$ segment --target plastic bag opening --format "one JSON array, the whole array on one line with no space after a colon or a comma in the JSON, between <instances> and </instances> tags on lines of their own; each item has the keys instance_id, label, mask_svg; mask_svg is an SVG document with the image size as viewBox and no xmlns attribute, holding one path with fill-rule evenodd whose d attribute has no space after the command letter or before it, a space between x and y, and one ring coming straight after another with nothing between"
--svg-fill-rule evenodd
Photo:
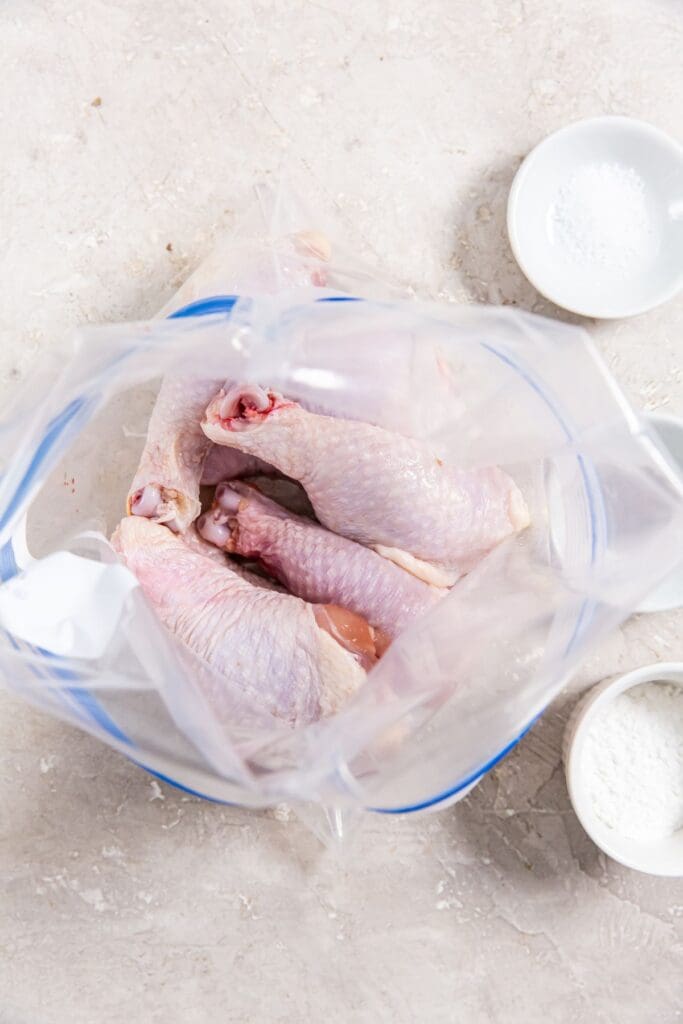
<instances>
[{"instance_id":1,"label":"plastic bag opening","mask_svg":"<svg viewBox=\"0 0 683 1024\"><path fill-rule=\"evenodd\" d=\"M282 204L265 237L222 245L164 310L171 319L80 330L73 355L58 372L35 378L0 430L5 471L0 486L1 574L11 581L0 589L3 669L9 686L39 706L87 729L162 777L209 798L259 807L286 801L399 813L435 806L466 790L515 743L573 672L592 640L618 623L668 570L681 528L681 483L608 374L583 330L509 309L448 307L404 301L346 257L335 263L335 242L326 247L307 221L283 221ZM106 540L121 515L160 379L166 373L196 375L198 365L207 377L240 379L276 389L315 412L373 423L427 441L440 458L465 467L500 465L516 481L530 509L531 527L487 555L439 604L400 635L346 706L335 716L294 731L237 705L221 720L212 708L211 691L219 682L163 629L133 579L116 608L107 610L97 588L120 569ZM50 651L16 617L16 603L28 599L47 558L61 552L102 567L100 575L74 562L58 586L65 592L62 648ZM80 609L95 608L111 634L97 651L67 644L84 626ZM27 548L22 548L20 523L27 517Z\"/></svg>"}]
</instances>

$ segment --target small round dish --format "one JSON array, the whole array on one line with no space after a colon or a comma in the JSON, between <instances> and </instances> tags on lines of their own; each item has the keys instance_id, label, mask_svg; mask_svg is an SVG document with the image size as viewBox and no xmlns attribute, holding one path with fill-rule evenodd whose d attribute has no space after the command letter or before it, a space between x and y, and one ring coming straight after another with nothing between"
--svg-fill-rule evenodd
<instances>
[{"instance_id":1,"label":"small round dish","mask_svg":"<svg viewBox=\"0 0 683 1024\"><path fill-rule=\"evenodd\" d=\"M637 608L637 612L654 612L672 609L683 606L683 559L679 564L641 603ZM660 413L645 414L645 418L656 433L671 459L683 476L683 419Z\"/></svg>"},{"instance_id":2,"label":"small round dish","mask_svg":"<svg viewBox=\"0 0 683 1024\"><path fill-rule=\"evenodd\" d=\"M576 122L548 136L529 153L515 176L508 200L507 225L512 250L524 274L545 297L570 311L593 318L620 318L642 313L673 297L683 285L683 147L648 123L621 116L606 116Z\"/></svg>"},{"instance_id":3,"label":"small round dish","mask_svg":"<svg viewBox=\"0 0 683 1024\"><path fill-rule=\"evenodd\" d=\"M613 680L599 684L577 705L566 726L563 742L563 758L568 789L573 808L584 829L596 845L614 860L630 868L654 875L673 877L683 877L683 829L679 829L670 836L645 843L621 835L598 818L593 809L587 781L581 769L586 739L590 728L609 702L626 690L644 683L667 682L683 687L683 663L663 663L644 667Z\"/></svg>"}]
</instances>

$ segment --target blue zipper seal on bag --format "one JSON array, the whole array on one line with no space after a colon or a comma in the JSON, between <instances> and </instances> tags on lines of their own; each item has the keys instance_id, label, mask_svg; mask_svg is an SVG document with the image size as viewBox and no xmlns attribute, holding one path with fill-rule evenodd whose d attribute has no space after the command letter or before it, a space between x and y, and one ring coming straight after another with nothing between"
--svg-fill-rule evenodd
<instances>
[{"instance_id":1,"label":"blue zipper seal on bag","mask_svg":"<svg viewBox=\"0 0 683 1024\"><path fill-rule=\"evenodd\" d=\"M234 295L221 295L195 301L169 314L168 319L175 319L224 313L230 313L241 297ZM325 296L315 300L316 302L325 303L360 302L364 300L353 296L342 295L338 296Z\"/></svg>"},{"instance_id":2,"label":"blue zipper seal on bag","mask_svg":"<svg viewBox=\"0 0 683 1024\"><path fill-rule=\"evenodd\" d=\"M18 574L20 570L17 564L11 538L0 548L0 583L4 583Z\"/></svg>"},{"instance_id":3,"label":"blue zipper seal on bag","mask_svg":"<svg viewBox=\"0 0 683 1024\"><path fill-rule=\"evenodd\" d=\"M166 319L175 319L196 316L202 316L220 313L230 313L240 298L235 295L224 295L222 296L213 296L209 298L198 300L183 307L170 314Z\"/></svg>"}]
</instances>

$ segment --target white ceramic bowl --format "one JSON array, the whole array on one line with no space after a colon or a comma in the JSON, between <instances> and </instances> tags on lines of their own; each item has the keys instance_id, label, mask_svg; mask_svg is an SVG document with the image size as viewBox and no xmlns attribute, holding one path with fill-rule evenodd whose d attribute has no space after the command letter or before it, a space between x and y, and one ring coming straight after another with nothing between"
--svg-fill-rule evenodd
<instances>
[{"instance_id":1,"label":"white ceramic bowl","mask_svg":"<svg viewBox=\"0 0 683 1024\"><path fill-rule=\"evenodd\" d=\"M529 153L517 172L509 195L507 223L513 253L527 278L546 298L569 310L589 317L610 318L630 316L646 311L673 297L683 284L683 147L650 124L625 117L607 116L576 122L548 136ZM626 174L643 185L638 208L650 227L646 244L629 253L620 249L621 259L606 258L609 250L583 249L575 244L576 240L557 219L562 199L577 181L577 175L604 173L606 165ZM610 213L612 229L619 237L620 221L616 214ZM602 216L600 207L589 222Z\"/></svg>"},{"instance_id":2,"label":"white ceramic bowl","mask_svg":"<svg viewBox=\"0 0 683 1024\"><path fill-rule=\"evenodd\" d=\"M587 780L581 769L586 737L592 725L608 703L625 690L647 682L671 682L683 687L683 663L663 663L644 667L611 681L606 681L593 688L577 706L567 724L563 742L563 756L570 799L582 826L598 847L615 860L630 868L655 875L675 877L683 877L683 829L679 829L672 836L649 843L644 843L622 836L599 819L593 811Z\"/></svg>"},{"instance_id":3,"label":"white ceramic bowl","mask_svg":"<svg viewBox=\"0 0 683 1024\"><path fill-rule=\"evenodd\" d=\"M683 560L640 604L637 611L642 612L654 612L683 606ZM683 475L683 419L659 413L650 413L644 417L654 429L673 462Z\"/></svg>"}]
</instances>

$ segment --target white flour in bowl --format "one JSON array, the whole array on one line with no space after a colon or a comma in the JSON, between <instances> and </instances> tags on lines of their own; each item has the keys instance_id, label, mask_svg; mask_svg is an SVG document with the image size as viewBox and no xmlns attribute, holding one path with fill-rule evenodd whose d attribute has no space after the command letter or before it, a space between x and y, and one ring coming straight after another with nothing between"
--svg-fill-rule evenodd
<instances>
[{"instance_id":1,"label":"white flour in bowl","mask_svg":"<svg viewBox=\"0 0 683 1024\"><path fill-rule=\"evenodd\" d=\"M620 694L608 703L593 723L586 737L582 765L595 814L608 826L625 837L641 841L656 840L670 835L683 825L683 688L671 683L658 682L641 684Z\"/></svg>"},{"instance_id":2,"label":"white flour in bowl","mask_svg":"<svg viewBox=\"0 0 683 1024\"><path fill-rule=\"evenodd\" d=\"M628 271L650 259L656 249L657 237L654 220L646 196L644 183L635 170L617 163L603 162L584 165L559 188L557 198L550 211L550 224L551 236L575 262L594 264L617 271Z\"/></svg>"}]
</instances>

